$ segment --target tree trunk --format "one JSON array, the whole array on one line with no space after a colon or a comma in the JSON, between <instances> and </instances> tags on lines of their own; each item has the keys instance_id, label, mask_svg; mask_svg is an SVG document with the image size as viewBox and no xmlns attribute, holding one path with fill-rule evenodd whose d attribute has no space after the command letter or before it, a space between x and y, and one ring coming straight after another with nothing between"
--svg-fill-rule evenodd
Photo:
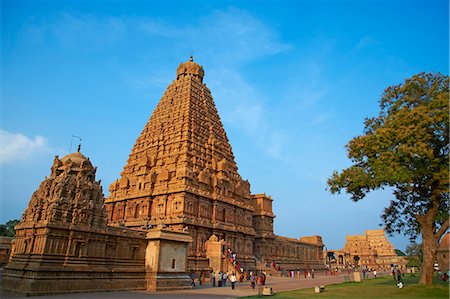
<instances>
[{"instance_id":1,"label":"tree trunk","mask_svg":"<svg viewBox=\"0 0 450 299\"><path fill-rule=\"evenodd\" d=\"M435 239L434 234L426 234L423 230L422 234L423 248L423 260L421 270L421 274L419 284L431 285L432 281L436 256L437 247L438 243Z\"/></svg>"},{"instance_id":2,"label":"tree trunk","mask_svg":"<svg viewBox=\"0 0 450 299\"><path fill-rule=\"evenodd\" d=\"M432 284L433 275L437 249L439 244L438 238L436 238L434 230L434 218L435 214L432 210L425 214L421 222L422 230L423 259L421 270L421 275L419 280L419 284L430 285Z\"/></svg>"}]
</instances>

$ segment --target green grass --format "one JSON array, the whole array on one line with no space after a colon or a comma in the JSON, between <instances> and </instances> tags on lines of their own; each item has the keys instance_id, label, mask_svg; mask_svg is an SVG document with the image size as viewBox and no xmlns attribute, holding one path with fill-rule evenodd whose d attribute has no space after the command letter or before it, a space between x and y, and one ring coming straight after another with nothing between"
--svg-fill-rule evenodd
<instances>
[{"instance_id":1,"label":"green grass","mask_svg":"<svg viewBox=\"0 0 450 299\"><path fill-rule=\"evenodd\" d=\"M361 298L365 299L376 298L418 298L422 299L435 298L449 298L449 284L436 279L435 283L431 286L417 285L418 277L413 277L406 275L403 280L404 284L403 288L399 289L393 279L389 276L366 280L360 283L350 282L326 286L323 293L315 294L313 288L304 289L295 291L283 292L278 293L273 296L253 296L244 298L272 298L276 299L319 298L344 298L348 299L355 298Z\"/></svg>"}]
</instances>

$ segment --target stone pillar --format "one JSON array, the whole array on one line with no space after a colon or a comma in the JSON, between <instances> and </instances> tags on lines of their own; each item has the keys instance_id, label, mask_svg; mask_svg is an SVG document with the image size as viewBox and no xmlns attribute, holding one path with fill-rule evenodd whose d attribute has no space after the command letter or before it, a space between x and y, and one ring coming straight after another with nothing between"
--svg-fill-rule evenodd
<instances>
[{"instance_id":1,"label":"stone pillar","mask_svg":"<svg viewBox=\"0 0 450 299\"><path fill-rule=\"evenodd\" d=\"M206 243L206 256L209 260L209 265L212 270L213 271L217 273L223 270L222 248L225 241L221 240L219 241L217 236L216 235L212 235Z\"/></svg>"},{"instance_id":2,"label":"stone pillar","mask_svg":"<svg viewBox=\"0 0 450 299\"><path fill-rule=\"evenodd\" d=\"M190 288L190 277L187 272L188 260L188 244L193 242L188 232L158 228L158 229L149 230L146 237L147 241L147 245L145 257L145 264L147 288L148 291L155 291Z\"/></svg>"}]
</instances>

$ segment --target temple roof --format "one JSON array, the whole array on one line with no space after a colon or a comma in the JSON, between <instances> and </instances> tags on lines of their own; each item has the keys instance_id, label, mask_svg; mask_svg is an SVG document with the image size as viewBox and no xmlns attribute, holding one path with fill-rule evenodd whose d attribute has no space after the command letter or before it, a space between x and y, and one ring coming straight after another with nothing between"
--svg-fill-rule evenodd
<instances>
[{"instance_id":1,"label":"temple roof","mask_svg":"<svg viewBox=\"0 0 450 299\"><path fill-rule=\"evenodd\" d=\"M192 58L188 61L180 64L177 70L177 78L168 87L145 126L133 147L120 178L110 185L110 196L106 199L106 203L128 200L134 201L138 198L148 199L165 194L173 194L183 192L188 192L197 196L226 202L232 205L237 205L248 210L253 210L253 202L250 198L250 184L239 175L234 156L210 91L202 81L204 73L203 67L196 63Z\"/></svg>"},{"instance_id":2,"label":"temple roof","mask_svg":"<svg viewBox=\"0 0 450 299\"><path fill-rule=\"evenodd\" d=\"M61 160L63 163L69 160L73 162L73 164L79 166L84 162L90 162L91 161L78 151L73 153L72 153L62 158Z\"/></svg>"},{"instance_id":3,"label":"temple roof","mask_svg":"<svg viewBox=\"0 0 450 299\"><path fill-rule=\"evenodd\" d=\"M177 78L178 78L182 75L188 75L197 76L200 78L201 82L204 76L204 71L202 66L193 61L193 57L191 56L189 61L180 64L177 70Z\"/></svg>"}]
</instances>

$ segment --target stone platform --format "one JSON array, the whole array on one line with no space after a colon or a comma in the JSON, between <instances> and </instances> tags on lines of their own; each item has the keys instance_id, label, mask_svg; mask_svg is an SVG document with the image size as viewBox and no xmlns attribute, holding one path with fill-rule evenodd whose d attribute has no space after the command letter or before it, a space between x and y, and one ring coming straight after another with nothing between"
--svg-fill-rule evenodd
<instances>
[{"instance_id":1,"label":"stone platform","mask_svg":"<svg viewBox=\"0 0 450 299\"><path fill-rule=\"evenodd\" d=\"M39 299L117 299L128 298L132 299L157 298L171 299L178 298L194 299L195 298L235 298L254 295L258 294L258 287L253 290L250 286L250 282L237 283L235 290L232 290L229 284L225 287L217 288L219 287L212 288L208 283L204 286L186 290L151 293L144 291L129 291L107 292L67 294L48 296L40 296ZM304 278L268 277L266 286L271 287L275 293L284 291L288 291L306 288L312 288L318 285L327 285L343 283L345 280L345 276L350 276L346 273L343 273L338 276L326 276L322 273L318 273L314 279L310 278ZM9 299L13 299L26 298L11 295L4 292L0 298ZM388 275L388 273L379 273L379 276ZM353 276L351 274L350 282Z\"/></svg>"}]
</instances>

